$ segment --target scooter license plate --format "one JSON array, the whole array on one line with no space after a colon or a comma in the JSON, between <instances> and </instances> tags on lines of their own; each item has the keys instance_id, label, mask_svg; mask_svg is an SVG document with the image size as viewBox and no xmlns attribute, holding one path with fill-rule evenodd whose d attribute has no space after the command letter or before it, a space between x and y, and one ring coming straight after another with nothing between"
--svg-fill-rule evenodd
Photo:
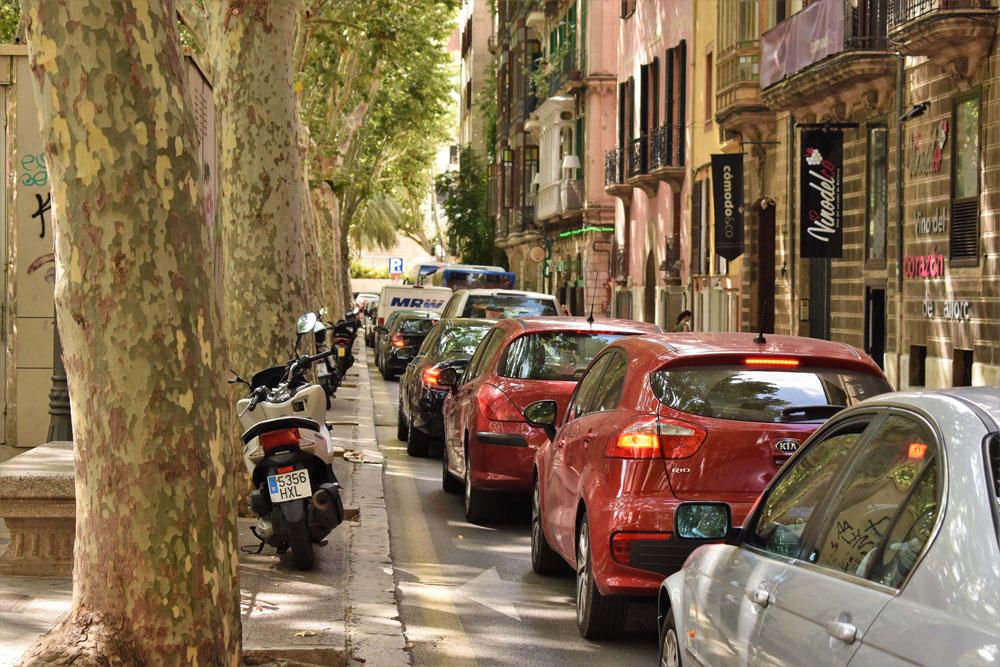
<instances>
[{"instance_id":1,"label":"scooter license plate","mask_svg":"<svg viewBox=\"0 0 1000 667\"><path fill-rule=\"evenodd\" d=\"M270 496L272 502L278 503L309 498L311 494L311 488L308 471L303 469L280 474L268 476L267 479Z\"/></svg>"},{"instance_id":2,"label":"scooter license plate","mask_svg":"<svg viewBox=\"0 0 1000 667\"><path fill-rule=\"evenodd\" d=\"M338 357L342 357L346 356L346 348L342 347L339 347L337 351Z\"/></svg>"}]
</instances>

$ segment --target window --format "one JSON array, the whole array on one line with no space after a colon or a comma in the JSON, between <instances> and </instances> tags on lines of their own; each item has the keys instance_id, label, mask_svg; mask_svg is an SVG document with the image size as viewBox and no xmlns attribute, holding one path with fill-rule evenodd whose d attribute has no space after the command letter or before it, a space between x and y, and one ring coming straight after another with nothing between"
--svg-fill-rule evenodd
<instances>
[{"instance_id":1,"label":"window","mask_svg":"<svg viewBox=\"0 0 1000 667\"><path fill-rule=\"evenodd\" d=\"M665 106L664 125L669 127L665 140L665 164L680 166L684 164L685 152L686 98L686 42L682 39L677 46L666 51L665 91Z\"/></svg>"},{"instance_id":2,"label":"window","mask_svg":"<svg viewBox=\"0 0 1000 667\"><path fill-rule=\"evenodd\" d=\"M467 298L461 317L477 317L491 319L504 319L513 317L532 316L551 316L556 315L556 305L552 298L515 295L494 294L471 296Z\"/></svg>"},{"instance_id":3,"label":"window","mask_svg":"<svg viewBox=\"0 0 1000 667\"><path fill-rule=\"evenodd\" d=\"M688 368L673 368L652 373L649 380L654 393L661 402L675 410L709 418L768 423L813 422L824 421L837 411L871 396L891 391L891 387L881 378L872 374L849 370L814 368L799 371L761 370L740 366L701 366Z\"/></svg>"},{"instance_id":4,"label":"window","mask_svg":"<svg viewBox=\"0 0 1000 667\"><path fill-rule=\"evenodd\" d=\"M867 129L867 251L867 260L879 260L884 262L886 250L886 231L888 190L887 177L888 160L887 129L884 125L869 125Z\"/></svg>"},{"instance_id":5,"label":"window","mask_svg":"<svg viewBox=\"0 0 1000 667\"><path fill-rule=\"evenodd\" d=\"M925 372L927 350L926 346L918 345L910 345L909 368L909 385L912 387L922 387L926 385Z\"/></svg>"},{"instance_id":6,"label":"window","mask_svg":"<svg viewBox=\"0 0 1000 667\"><path fill-rule=\"evenodd\" d=\"M533 188L533 182L539 170L539 150L538 146L525 146L522 153L523 157L523 195L522 206L531 206L534 202L536 194Z\"/></svg>"},{"instance_id":7,"label":"window","mask_svg":"<svg viewBox=\"0 0 1000 667\"><path fill-rule=\"evenodd\" d=\"M561 381L578 381L583 375L593 358L607 345L621 336L617 334L568 332L543 332L524 335L516 339L508 348L498 371L501 376L518 379Z\"/></svg>"},{"instance_id":8,"label":"window","mask_svg":"<svg viewBox=\"0 0 1000 667\"><path fill-rule=\"evenodd\" d=\"M761 503L760 509L747 539L747 543L772 553L789 557L798 557L806 525L818 505L823 499L833 481L868 424L868 420L860 420L839 427L817 440L792 464L781 472L781 477Z\"/></svg>"},{"instance_id":9,"label":"window","mask_svg":"<svg viewBox=\"0 0 1000 667\"><path fill-rule=\"evenodd\" d=\"M493 329L478 347L469 364L463 377L462 384L466 383L478 377L492 358L495 352L504 340L506 334L498 329Z\"/></svg>"},{"instance_id":10,"label":"window","mask_svg":"<svg viewBox=\"0 0 1000 667\"><path fill-rule=\"evenodd\" d=\"M626 18L630 16L635 12L636 4L636 0L621 0L621 18Z\"/></svg>"},{"instance_id":11,"label":"window","mask_svg":"<svg viewBox=\"0 0 1000 667\"><path fill-rule=\"evenodd\" d=\"M979 196L980 174L980 95L978 91L956 100L953 113L954 140L952 151L952 171L953 193L950 239L950 259L978 261L979 245Z\"/></svg>"},{"instance_id":12,"label":"window","mask_svg":"<svg viewBox=\"0 0 1000 667\"><path fill-rule=\"evenodd\" d=\"M592 405L588 412L609 411L617 408L622 397L627 371L627 363L624 355L618 352L613 352L608 355L611 359L596 390Z\"/></svg>"},{"instance_id":13,"label":"window","mask_svg":"<svg viewBox=\"0 0 1000 667\"><path fill-rule=\"evenodd\" d=\"M705 123L711 125L713 118L713 99L714 95L713 82L713 52L706 53L706 81L704 93L705 117Z\"/></svg>"},{"instance_id":14,"label":"window","mask_svg":"<svg viewBox=\"0 0 1000 667\"><path fill-rule=\"evenodd\" d=\"M440 336L434 336L430 347L424 346L428 349L434 349L434 357L439 358L455 359L460 358L471 358L478 346L490 329L490 325L479 325L477 326L466 326L452 327L441 331ZM427 340L432 340L431 336Z\"/></svg>"},{"instance_id":15,"label":"window","mask_svg":"<svg viewBox=\"0 0 1000 667\"><path fill-rule=\"evenodd\" d=\"M989 480L997 510L1000 511L1000 435L994 435L989 443L987 452L988 458L988 468Z\"/></svg>"},{"instance_id":16,"label":"window","mask_svg":"<svg viewBox=\"0 0 1000 667\"><path fill-rule=\"evenodd\" d=\"M929 537L937 512L936 438L928 425L908 415L890 414L867 441L853 463L843 485L834 495L836 506L819 532L821 536L807 559L820 566L858 577L866 577L870 571L877 581L897 586L907 573Z\"/></svg>"},{"instance_id":17,"label":"window","mask_svg":"<svg viewBox=\"0 0 1000 667\"><path fill-rule=\"evenodd\" d=\"M565 421L569 421L583 414L591 402L605 370L611 359L611 354L603 356L593 363L588 372L579 383L571 398L566 412Z\"/></svg>"}]
</instances>

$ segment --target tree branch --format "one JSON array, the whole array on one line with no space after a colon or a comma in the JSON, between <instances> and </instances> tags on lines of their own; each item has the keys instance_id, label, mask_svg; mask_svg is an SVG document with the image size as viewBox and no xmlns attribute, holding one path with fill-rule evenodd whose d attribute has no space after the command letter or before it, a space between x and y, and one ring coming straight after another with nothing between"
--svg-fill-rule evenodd
<instances>
[{"instance_id":1,"label":"tree branch","mask_svg":"<svg viewBox=\"0 0 1000 667\"><path fill-rule=\"evenodd\" d=\"M208 17L204 7L200 0L176 0L176 10L178 18L183 25L189 30L202 47L203 50L207 51L209 46L208 40L209 32Z\"/></svg>"}]
</instances>

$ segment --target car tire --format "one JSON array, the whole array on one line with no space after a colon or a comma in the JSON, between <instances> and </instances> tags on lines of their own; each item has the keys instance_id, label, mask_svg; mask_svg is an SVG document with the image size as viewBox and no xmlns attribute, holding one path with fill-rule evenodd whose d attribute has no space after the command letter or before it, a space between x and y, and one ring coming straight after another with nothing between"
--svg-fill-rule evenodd
<instances>
[{"instance_id":1,"label":"car tire","mask_svg":"<svg viewBox=\"0 0 1000 667\"><path fill-rule=\"evenodd\" d=\"M307 523L305 519L288 524L288 541L293 563L296 569L304 571L313 569L315 562L313 547L309 532L309 528Z\"/></svg>"},{"instance_id":2,"label":"car tire","mask_svg":"<svg viewBox=\"0 0 1000 667\"><path fill-rule=\"evenodd\" d=\"M410 429L402 408L402 398L400 401L397 412L397 439L403 442L406 442L410 436Z\"/></svg>"},{"instance_id":3,"label":"car tire","mask_svg":"<svg viewBox=\"0 0 1000 667\"><path fill-rule=\"evenodd\" d=\"M542 527L540 504L540 485L536 477L533 487L531 506L531 560L532 570L538 575L551 575L565 571L565 564L560 556L550 547Z\"/></svg>"},{"instance_id":4,"label":"car tire","mask_svg":"<svg viewBox=\"0 0 1000 667\"><path fill-rule=\"evenodd\" d=\"M493 518L495 497L491 492L476 488L471 484L470 474L471 464L467 453L465 462L464 487L464 501L465 517L470 523L481 524L488 522Z\"/></svg>"},{"instance_id":5,"label":"car tire","mask_svg":"<svg viewBox=\"0 0 1000 667\"><path fill-rule=\"evenodd\" d=\"M384 380L388 380L390 379L386 365L383 360L383 362L379 364L379 370L381 375Z\"/></svg>"},{"instance_id":6,"label":"car tire","mask_svg":"<svg viewBox=\"0 0 1000 667\"><path fill-rule=\"evenodd\" d=\"M659 663L661 667L682 667L682 662L680 646L672 610L668 609L663 621L660 631Z\"/></svg>"},{"instance_id":7,"label":"car tire","mask_svg":"<svg viewBox=\"0 0 1000 667\"><path fill-rule=\"evenodd\" d=\"M461 481L451 474L448 468L448 460L447 453L445 450L442 457L442 488L446 493L453 494L457 494L462 491L463 487Z\"/></svg>"},{"instance_id":8,"label":"car tire","mask_svg":"<svg viewBox=\"0 0 1000 667\"><path fill-rule=\"evenodd\" d=\"M409 428L409 438L407 446L407 452L410 456L421 457L428 457L430 438L419 430L414 428Z\"/></svg>"},{"instance_id":9,"label":"car tire","mask_svg":"<svg viewBox=\"0 0 1000 667\"><path fill-rule=\"evenodd\" d=\"M597 589L593 571L588 518L584 513L577 532L576 605L578 630L581 636L587 639L615 639L621 636L624 630L628 606L628 599L603 596Z\"/></svg>"}]
</instances>

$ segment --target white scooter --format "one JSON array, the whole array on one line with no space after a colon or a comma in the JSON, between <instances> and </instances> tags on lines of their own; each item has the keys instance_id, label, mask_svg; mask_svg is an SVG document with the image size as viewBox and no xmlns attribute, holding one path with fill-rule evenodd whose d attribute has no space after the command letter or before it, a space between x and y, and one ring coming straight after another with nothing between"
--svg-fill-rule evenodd
<instances>
[{"instance_id":1,"label":"white scooter","mask_svg":"<svg viewBox=\"0 0 1000 667\"><path fill-rule=\"evenodd\" d=\"M263 542L275 547L281 553L290 549L295 566L305 571L314 566L313 543L321 542L331 530L342 522L344 513L339 484L332 468L332 444L325 420L326 395L323 388L306 380L306 374L313 364L332 355L334 351L326 351L316 355L297 357L283 367L275 367L259 372L248 382L237 375L229 383L242 382L250 388L250 394L237 403L238 415L246 431L242 436L245 462L252 477L254 488L250 495L250 506L259 518L253 533ZM309 312L297 322L296 350L303 334L313 332L316 315Z\"/></svg>"}]
</instances>

